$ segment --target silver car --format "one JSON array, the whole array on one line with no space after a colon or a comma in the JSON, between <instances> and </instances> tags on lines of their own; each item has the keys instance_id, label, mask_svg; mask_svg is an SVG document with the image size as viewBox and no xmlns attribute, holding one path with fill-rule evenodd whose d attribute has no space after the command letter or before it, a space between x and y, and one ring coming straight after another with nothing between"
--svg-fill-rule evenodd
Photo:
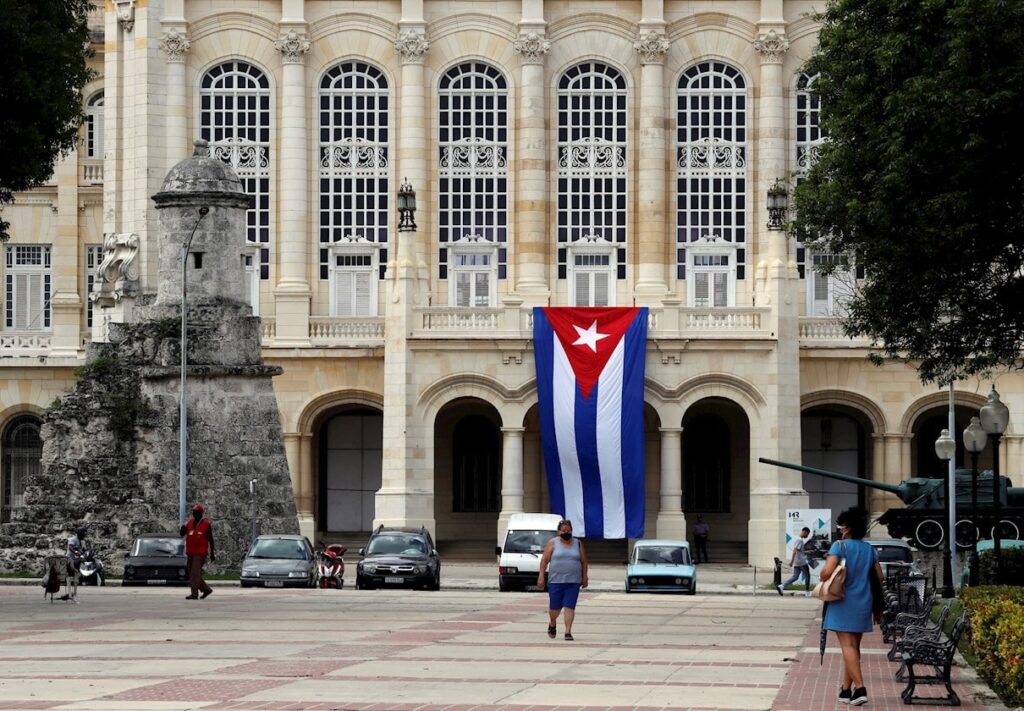
<instances>
[{"instance_id":1,"label":"silver car","mask_svg":"<svg viewBox=\"0 0 1024 711\"><path fill-rule=\"evenodd\" d=\"M902 540L896 539L865 539L864 542L870 544L877 551L884 578L888 578L890 573L895 574L897 569L904 569L909 576L918 577L923 575L913 560L913 552L909 544Z\"/></svg>"},{"instance_id":2,"label":"silver car","mask_svg":"<svg viewBox=\"0 0 1024 711\"><path fill-rule=\"evenodd\" d=\"M313 587L315 572L315 555L308 539L300 535L260 535L251 545L242 563L241 578L241 587L261 586L266 587Z\"/></svg>"}]
</instances>

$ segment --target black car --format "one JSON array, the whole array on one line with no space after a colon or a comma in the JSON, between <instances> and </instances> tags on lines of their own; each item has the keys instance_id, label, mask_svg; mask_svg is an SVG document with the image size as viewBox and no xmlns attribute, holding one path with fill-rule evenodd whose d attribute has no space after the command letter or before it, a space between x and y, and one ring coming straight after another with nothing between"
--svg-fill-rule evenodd
<instances>
[{"instance_id":1,"label":"black car","mask_svg":"<svg viewBox=\"0 0 1024 711\"><path fill-rule=\"evenodd\" d=\"M122 582L122 586L141 585L188 585L183 538L173 534L153 533L142 535L136 539L129 553L125 554L124 572Z\"/></svg>"},{"instance_id":2,"label":"black car","mask_svg":"<svg viewBox=\"0 0 1024 711\"><path fill-rule=\"evenodd\" d=\"M440 590L441 561L429 532L424 527L418 530L394 528L386 529L381 526L371 536L366 547L358 551L363 559L357 564L356 589L372 589L378 587L407 587Z\"/></svg>"}]
</instances>

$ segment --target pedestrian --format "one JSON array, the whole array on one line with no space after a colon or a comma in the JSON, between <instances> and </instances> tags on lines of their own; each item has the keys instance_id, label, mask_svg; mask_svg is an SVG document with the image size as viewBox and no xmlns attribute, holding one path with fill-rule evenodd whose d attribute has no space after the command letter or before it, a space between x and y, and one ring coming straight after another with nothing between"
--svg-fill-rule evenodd
<instances>
[{"instance_id":1,"label":"pedestrian","mask_svg":"<svg viewBox=\"0 0 1024 711\"><path fill-rule=\"evenodd\" d=\"M545 547L539 566L537 585L542 589L547 588L549 596L549 622L547 633L550 638L555 639L557 632L556 623L560 614L564 611L564 638L568 641L573 641L572 629L577 601L580 589L588 587L588 562L582 542L572 536L572 523L568 520L561 520L557 527L557 536L549 540Z\"/></svg>"},{"instance_id":2,"label":"pedestrian","mask_svg":"<svg viewBox=\"0 0 1024 711\"><path fill-rule=\"evenodd\" d=\"M212 526L209 520L204 518L204 508L202 504L195 504L192 510L192 516L185 524L180 527L180 535L185 536L185 550L187 558L186 570L190 585L191 593L186 599L204 599L211 594L212 590L202 577L202 570L208 557L211 562L215 562L215 553Z\"/></svg>"},{"instance_id":3,"label":"pedestrian","mask_svg":"<svg viewBox=\"0 0 1024 711\"><path fill-rule=\"evenodd\" d=\"M698 515L697 520L694 526L694 536L696 547L696 563L699 564L703 554L703 562L708 563L708 547L707 547L710 530L710 528L701 515Z\"/></svg>"},{"instance_id":4,"label":"pedestrian","mask_svg":"<svg viewBox=\"0 0 1024 711\"><path fill-rule=\"evenodd\" d=\"M862 541L867 531L868 513L859 507L844 510L837 518L838 539L830 547L820 578L827 581L843 558L846 562L846 574L843 599L825 603L823 618L823 629L835 632L842 652L844 666L840 691L838 697L839 702L860 705L866 703L868 699L861 668L861 642L863 634L873 630L872 620L880 623L881 613L873 611L872 575L876 576L879 587L883 581L882 572L875 549Z\"/></svg>"},{"instance_id":5,"label":"pedestrian","mask_svg":"<svg viewBox=\"0 0 1024 711\"><path fill-rule=\"evenodd\" d=\"M805 597L810 597L810 567L805 548L810 532L809 527L803 527L798 536L795 540L789 564L793 571L790 577L784 582L777 586L778 593L782 596L786 586L798 580L802 575L805 580Z\"/></svg>"}]
</instances>

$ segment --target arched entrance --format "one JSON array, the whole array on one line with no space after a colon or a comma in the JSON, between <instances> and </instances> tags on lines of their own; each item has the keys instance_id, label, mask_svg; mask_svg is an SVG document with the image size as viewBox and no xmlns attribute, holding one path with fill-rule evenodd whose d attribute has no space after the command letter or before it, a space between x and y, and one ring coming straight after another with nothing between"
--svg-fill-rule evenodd
<instances>
[{"instance_id":1,"label":"arched entrance","mask_svg":"<svg viewBox=\"0 0 1024 711\"><path fill-rule=\"evenodd\" d=\"M935 442L943 429L948 428L948 406L940 406L923 411L915 420L912 426L913 440L911 451L912 472L907 472L904 477L915 476L946 479L948 463L938 458L935 452ZM956 405L954 409L955 429L951 434L956 442L955 460L957 468L970 468L970 460L963 445L962 432L970 423L971 418L978 415L978 409L966 406ZM979 470L990 469L992 464L991 446L987 446L979 455Z\"/></svg>"},{"instance_id":2,"label":"arched entrance","mask_svg":"<svg viewBox=\"0 0 1024 711\"><path fill-rule=\"evenodd\" d=\"M810 408L801 414L802 463L809 466L868 479L873 478L870 469L871 455L868 442L871 424L863 413L844 405L830 404ZM868 509L871 497L867 489L856 484L804 473L802 483L809 496L808 508L830 509L834 516L846 509L855 506Z\"/></svg>"},{"instance_id":3,"label":"arched entrance","mask_svg":"<svg viewBox=\"0 0 1024 711\"><path fill-rule=\"evenodd\" d=\"M13 419L5 428L2 441L3 452L2 461L3 483L0 505L0 522L10 522L12 511L24 505L24 491L28 478L40 474L41 468L42 441L40 435L41 420L33 415L22 415Z\"/></svg>"},{"instance_id":4,"label":"arched entrance","mask_svg":"<svg viewBox=\"0 0 1024 711\"><path fill-rule=\"evenodd\" d=\"M317 530L326 533L370 532L375 515L375 495L381 485L382 457L382 412L363 406L349 406L333 410L324 416L316 430L317 474Z\"/></svg>"}]
</instances>

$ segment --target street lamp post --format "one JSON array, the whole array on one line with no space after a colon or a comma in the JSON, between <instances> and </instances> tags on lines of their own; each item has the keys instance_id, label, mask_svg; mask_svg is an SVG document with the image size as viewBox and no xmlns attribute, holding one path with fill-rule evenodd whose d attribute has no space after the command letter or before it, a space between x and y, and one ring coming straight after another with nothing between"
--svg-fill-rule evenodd
<instances>
[{"instance_id":1,"label":"street lamp post","mask_svg":"<svg viewBox=\"0 0 1024 711\"><path fill-rule=\"evenodd\" d=\"M973 417L969 425L963 432L963 443L971 458L972 473L971 486L971 522L973 527L969 568L969 585L974 588L979 584L978 575L978 556L977 545L980 531L979 526L977 498L978 468L977 464L979 455L986 445L987 435L981 424L979 417Z\"/></svg>"},{"instance_id":2,"label":"street lamp post","mask_svg":"<svg viewBox=\"0 0 1024 711\"><path fill-rule=\"evenodd\" d=\"M785 225L786 216L788 209L788 190L786 184L780 179L776 179L775 183L770 187L767 193L767 202L768 218L767 229L776 231L784 229Z\"/></svg>"},{"instance_id":3,"label":"street lamp post","mask_svg":"<svg viewBox=\"0 0 1024 711\"><path fill-rule=\"evenodd\" d=\"M209 212L209 207L203 206L199 208L199 215L187 239L182 243L181 254L181 308L180 383L179 438L179 525L184 525L186 516L187 443L187 409L186 386L187 348L187 260L192 240L200 223Z\"/></svg>"},{"instance_id":4,"label":"street lamp post","mask_svg":"<svg viewBox=\"0 0 1024 711\"><path fill-rule=\"evenodd\" d=\"M946 534L943 538L943 582L941 594L946 598L956 597L953 583L950 540L954 534L954 528L949 523L951 516L951 498L948 487L944 497L945 505ZM949 429L943 429L935 443L935 450L938 457L943 460L948 462L954 457L956 448L956 441L951 437Z\"/></svg>"},{"instance_id":5,"label":"street lamp post","mask_svg":"<svg viewBox=\"0 0 1024 711\"><path fill-rule=\"evenodd\" d=\"M418 228L415 222L416 200L416 196L415 192L407 178L406 178L399 188L397 196L398 198L397 204L399 215L399 220L398 231L403 232L415 231Z\"/></svg>"},{"instance_id":6,"label":"street lamp post","mask_svg":"<svg viewBox=\"0 0 1024 711\"><path fill-rule=\"evenodd\" d=\"M1001 401L994 384L985 405L981 409L979 414L981 425L985 432L992 437L993 445L993 490L992 506L995 523L992 529L994 566L993 571L994 583L999 584L1001 580L1001 528L1002 482L1000 474L1000 439L1009 424L1009 410Z\"/></svg>"}]
</instances>

